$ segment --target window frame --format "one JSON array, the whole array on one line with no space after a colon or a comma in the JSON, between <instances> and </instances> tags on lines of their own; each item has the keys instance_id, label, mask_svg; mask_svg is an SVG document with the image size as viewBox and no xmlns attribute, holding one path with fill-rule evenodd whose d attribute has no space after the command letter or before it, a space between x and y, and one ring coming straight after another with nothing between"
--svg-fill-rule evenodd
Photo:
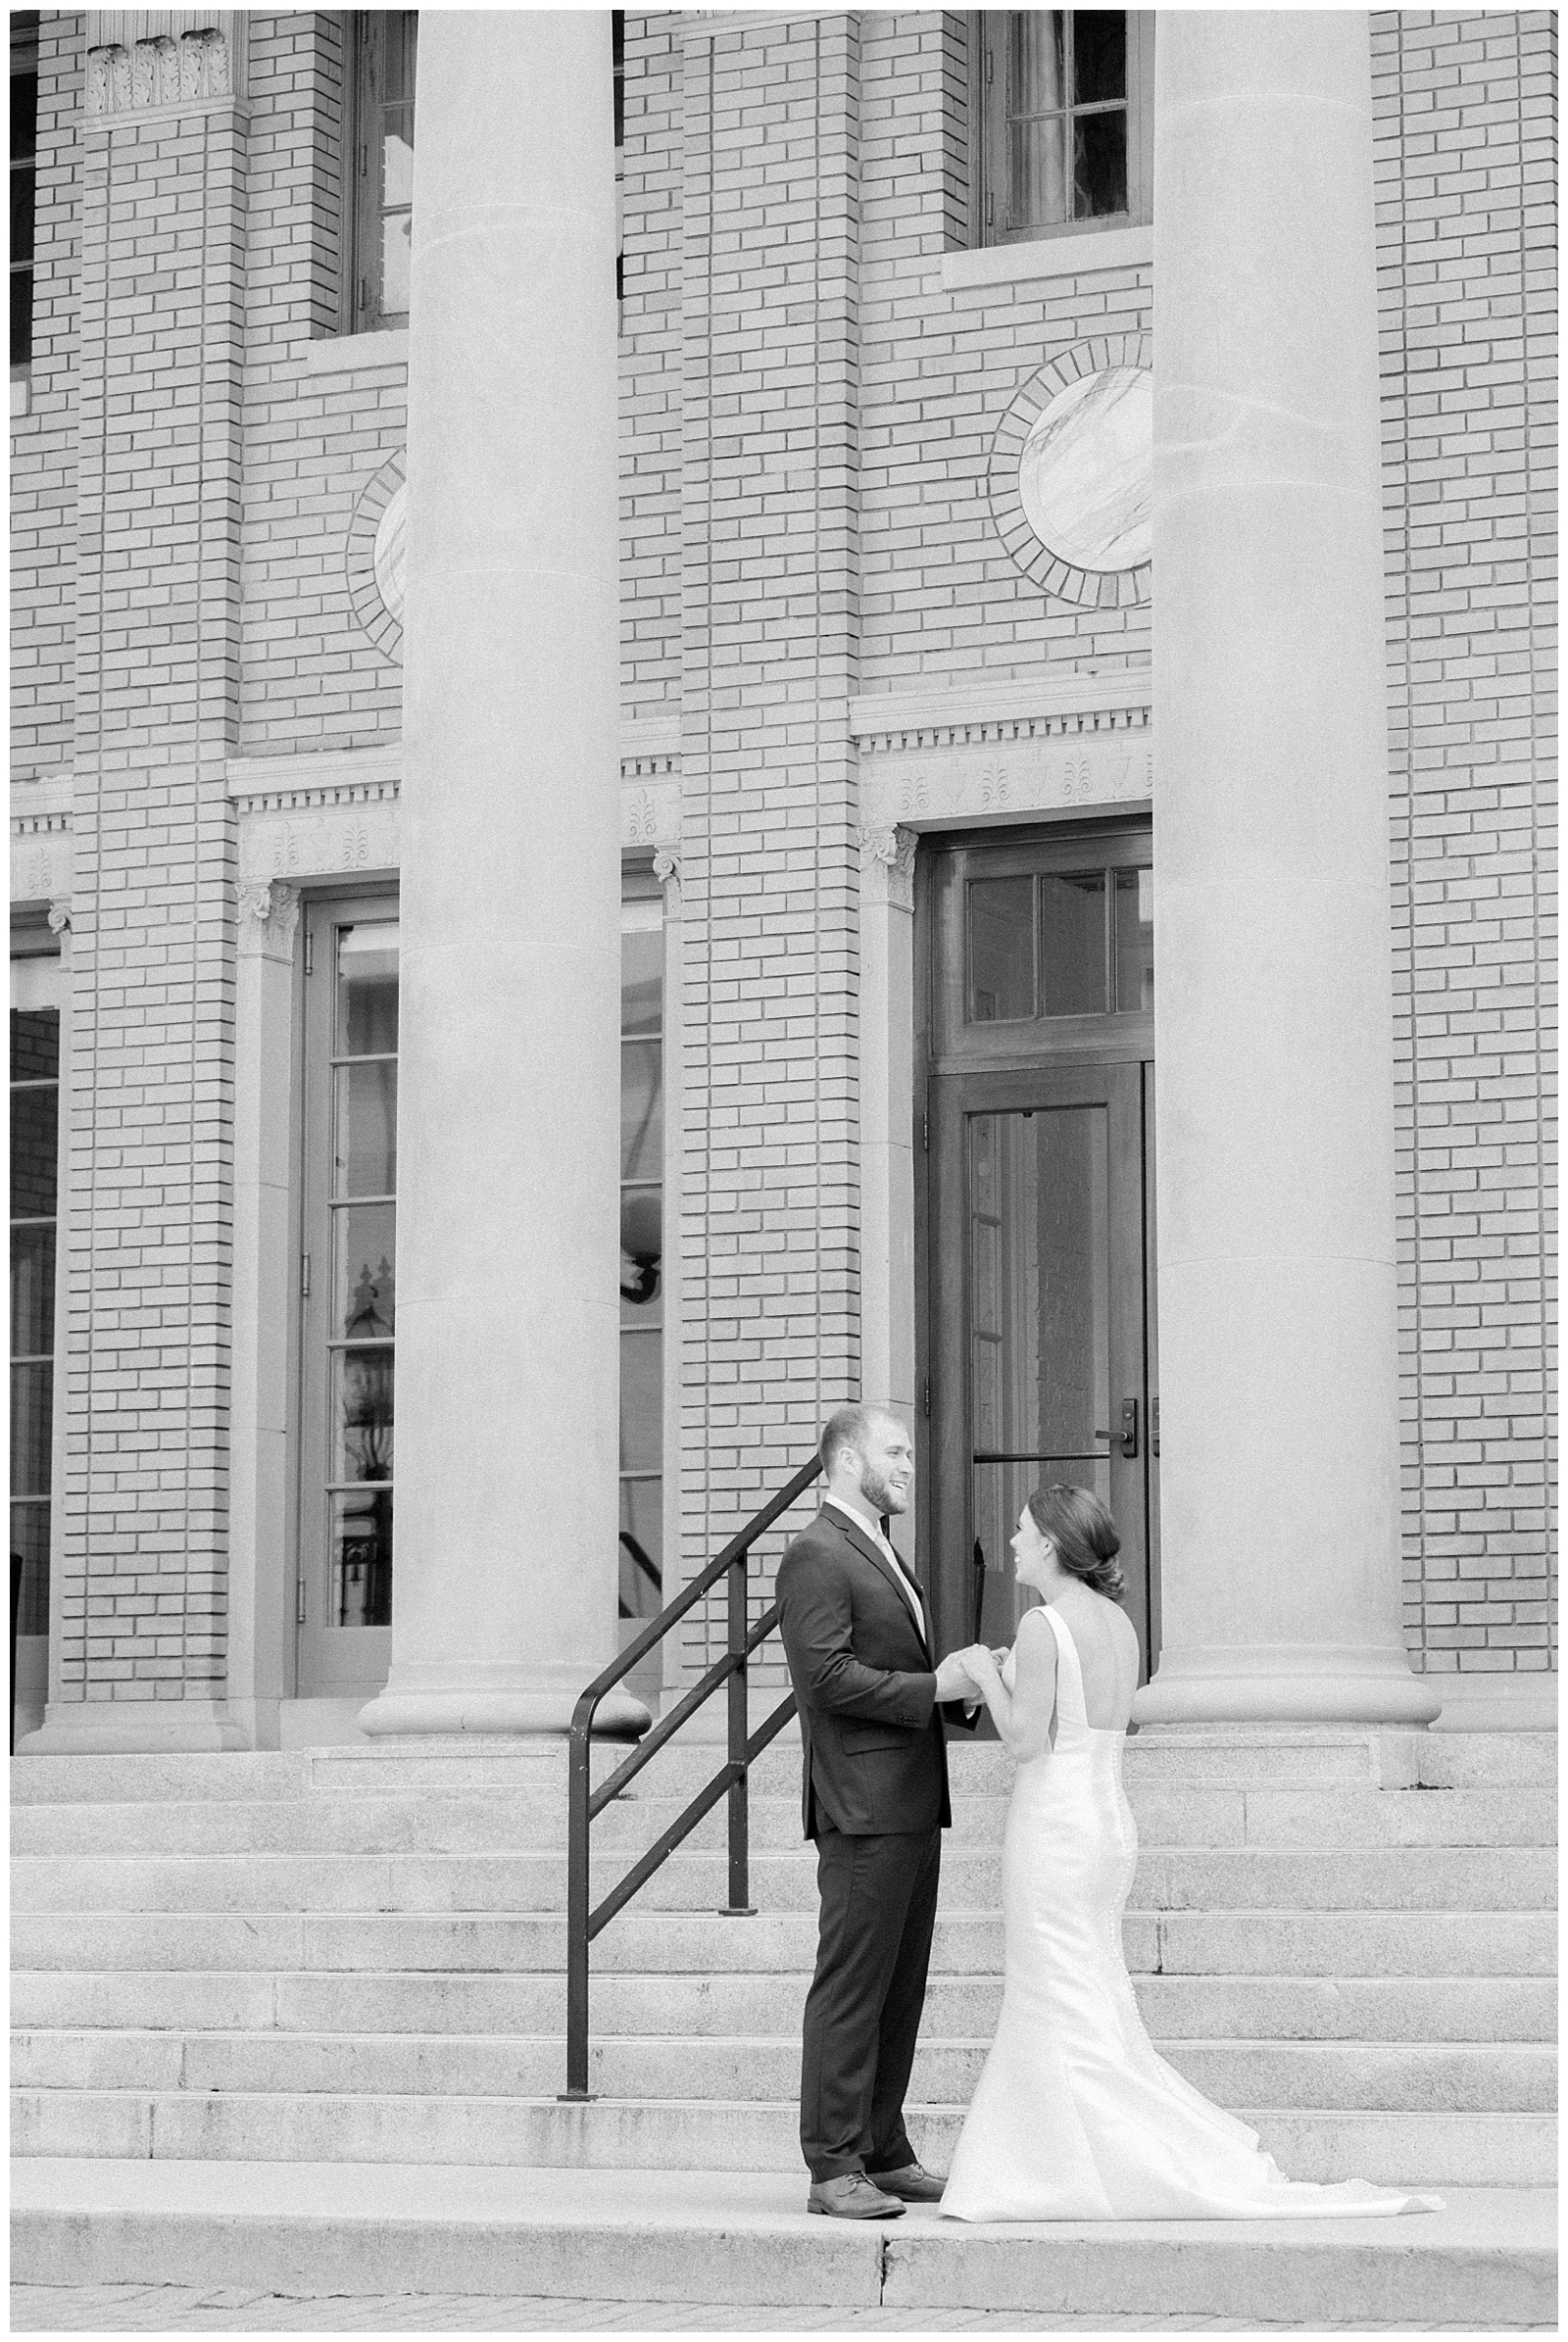
<instances>
[{"instance_id":1,"label":"window frame","mask_svg":"<svg viewBox=\"0 0 1568 2342\"><path fill-rule=\"evenodd\" d=\"M332 1195L336 1066L341 1058L335 1045L337 939L340 929L400 922L398 891L385 887L311 896L301 904L304 941L299 1145L300 1250L298 1367L296 1384L295 1684L297 1697L372 1697L385 1683L390 1663L391 1623L336 1626L330 1620L332 1570L330 1520L333 1490L332 1359L351 1345L332 1334L332 1219L348 1199ZM396 1464L386 1482L360 1481L353 1487L385 1490L391 1498L393 1527L392 1600L396 1591ZM396 1330L385 1343L393 1359L395 1427Z\"/></svg>"},{"instance_id":2,"label":"window frame","mask_svg":"<svg viewBox=\"0 0 1568 2342\"><path fill-rule=\"evenodd\" d=\"M629 1559L624 1541L627 1533L619 1510L627 1484L657 1487L662 1516L668 1462L663 1435L669 1372L667 1291L669 1252L667 1156L668 1074L669 1070L665 907L662 889L651 871L623 870L620 914L621 939L634 932L657 935L660 945L660 1015L657 1033L627 1033L623 1022L621 1037L621 1095L624 1101L626 1049L657 1047L662 1116L666 1136L658 1179L628 1179L621 1161L620 1195L658 1188L662 1237L659 1287L647 1306L651 1314L640 1323L628 1323L622 1308L618 1332L623 1361L627 1335L657 1335L659 1361L660 1462L657 1467L625 1464L623 1452L617 1458L618 1562ZM622 1632L638 1633L668 1599L664 1584L669 1558L662 1526L658 1583L653 1586L652 1606L628 1607L622 1589L616 1601ZM624 1428L625 1371L621 1370L621 1423ZM639 1573L633 1561L631 1578ZM623 974L622 1017L625 1005Z\"/></svg>"},{"instance_id":3,"label":"window frame","mask_svg":"<svg viewBox=\"0 0 1568 2342\"><path fill-rule=\"evenodd\" d=\"M341 240L340 332L345 335L408 330L409 312L386 312L382 305L382 222L387 209L381 202L378 172L372 172L370 125L371 113L383 102L376 94L378 76L384 76L387 22L392 15L415 18L413 94L407 101L417 124L417 11L347 11L345 28L342 173L343 230ZM390 208L412 214L411 203Z\"/></svg>"},{"instance_id":4,"label":"window frame","mask_svg":"<svg viewBox=\"0 0 1568 2342\"><path fill-rule=\"evenodd\" d=\"M66 1397L69 1246L69 1167L71 1129L71 980L69 954L39 924L13 929L10 1008L51 1010L58 1016L55 1258L49 1457L47 1576L41 1630L18 1635L16 1678L12 1687L12 1738L42 1724L48 1695L48 1674L63 1577L65 1446L68 1413ZM21 1500L39 1502L36 1491Z\"/></svg>"},{"instance_id":5,"label":"window frame","mask_svg":"<svg viewBox=\"0 0 1568 2342\"><path fill-rule=\"evenodd\" d=\"M10 24L10 68L13 92L18 81L30 79L33 85L33 135L30 150L24 155L11 148L9 171L14 201L19 179L30 178L31 206L24 253L13 244L8 257L13 301L19 282L25 278L27 293L27 318L24 349L20 352L14 331L9 344L10 378L21 390L20 406L24 407L34 360L36 337L36 223L38 173L39 37L41 11L15 11Z\"/></svg>"},{"instance_id":6,"label":"window frame","mask_svg":"<svg viewBox=\"0 0 1568 2342\"><path fill-rule=\"evenodd\" d=\"M1148 225L1152 218L1152 156L1155 11L1127 11L1127 210L1087 220L1009 226L994 218L1007 185L1007 47L1003 30L1013 12L974 12L970 18L971 248L988 249L1055 241ZM1067 10L1066 15L1104 12Z\"/></svg>"}]
</instances>

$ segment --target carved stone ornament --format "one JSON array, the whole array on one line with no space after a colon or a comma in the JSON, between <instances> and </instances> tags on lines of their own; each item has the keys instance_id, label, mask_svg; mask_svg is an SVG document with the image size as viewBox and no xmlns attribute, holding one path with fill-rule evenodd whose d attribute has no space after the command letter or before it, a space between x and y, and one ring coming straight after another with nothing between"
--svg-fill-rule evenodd
<instances>
[{"instance_id":1,"label":"carved stone ornament","mask_svg":"<svg viewBox=\"0 0 1568 2342\"><path fill-rule=\"evenodd\" d=\"M102 128L118 118L168 117L186 111L203 111L230 102L238 92L243 17L234 12L213 13L204 24L200 11L115 12L89 12L85 78L85 111L88 127Z\"/></svg>"},{"instance_id":2,"label":"carved stone ornament","mask_svg":"<svg viewBox=\"0 0 1568 2342\"><path fill-rule=\"evenodd\" d=\"M72 827L73 777L70 771L15 783L10 792L10 821L11 843L10 899L14 903L69 904L73 890L74 856Z\"/></svg>"},{"instance_id":3,"label":"carved stone ornament","mask_svg":"<svg viewBox=\"0 0 1568 2342\"><path fill-rule=\"evenodd\" d=\"M677 777L652 782L621 780L621 840L623 848L677 848L680 836L680 785Z\"/></svg>"},{"instance_id":4,"label":"carved stone ornament","mask_svg":"<svg viewBox=\"0 0 1568 2342\"><path fill-rule=\"evenodd\" d=\"M58 901L50 903L47 915L47 923L51 933L59 937L71 931L71 906L69 901Z\"/></svg>"},{"instance_id":5,"label":"carved stone ornament","mask_svg":"<svg viewBox=\"0 0 1568 2342\"><path fill-rule=\"evenodd\" d=\"M990 457L988 490L993 521L1009 556L1024 574L1051 596L1085 608L1116 609L1149 601L1152 464L1152 363L1149 335L1141 334L1098 337L1072 346L1033 373L1017 392L998 427Z\"/></svg>"},{"instance_id":6,"label":"carved stone ornament","mask_svg":"<svg viewBox=\"0 0 1568 2342\"><path fill-rule=\"evenodd\" d=\"M243 886L264 889L274 882L351 875L395 875L400 865L401 746L395 740L385 746L292 756L232 757L225 767L225 786L238 817L238 876ZM628 851L654 851L656 872L666 885L677 884L681 808L678 777L649 783L623 778L620 786L621 847Z\"/></svg>"},{"instance_id":7,"label":"carved stone ornament","mask_svg":"<svg viewBox=\"0 0 1568 2342\"><path fill-rule=\"evenodd\" d=\"M1136 805L1151 800L1153 788L1152 740L1147 728L966 745L861 758L861 823L872 833L906 825L921 829L1022 818L1037 813Z\"/></svg>"},{"instance_id":8,"label":"carved stone ornament","mask_svg":"<svg viewBox=\"0 0 1568 2342\"><path fill-rule=\"evenodd\" d=\"M273 881L264 884L242 883L238 889L242 951L249 947L279 956L291 955L301 901L299 888Z\"/></svg>"},{"instance_id":9,"label":"carved stone ornament","mask_svg":"<svg viewBox=\"0 0 1568 2342\"><path fill-rule=\"evenodd\" d=\"M914 866L918 840L914 831L896 825L859 828L862 900L883 900L890 907L912 912Z\"/></svg>"},{"instance_id":10,"label":"carved stone ornament","mask_svg":"<svg viewBox=\"0 0 1568 2342\"><path fill-rule=\"evenodd\" d=\"M345 547L345 570L350 601L361 628L385 659L394 663L401 663L405 584L404 549L406 459L401 451L387 460L360 490L350 521Z\"/></svg>"}]
</instances>

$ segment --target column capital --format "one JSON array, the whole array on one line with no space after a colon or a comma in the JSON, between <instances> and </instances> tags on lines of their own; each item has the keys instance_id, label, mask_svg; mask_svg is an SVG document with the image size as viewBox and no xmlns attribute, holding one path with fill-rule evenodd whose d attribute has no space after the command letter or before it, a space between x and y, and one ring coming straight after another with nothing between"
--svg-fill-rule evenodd
<instances>
[{"instance_id":1,"label":"column capital","mask_svg":"<svg viewBox=\"0 0 1568 2342\"><path fill-rule=\"evenodd\" d=\"M300 889L276 881L241 883L238 892L241 951L278 958L291 957L301 903Z\"/></svg>"},{"instance_id":2,"label":"column capital","mask_svg":"<svg viewBox=\"0 0 1568 2342\"><path fill-rule=\"evenodd\" d=\"M668 848L660 848L653 856L653 873L662 886L666 915L674 917L679 915L681 904L681 863L678 851Z\"/></svg>"},{"instance_id":3,"label":"column capital","mask_svg":"<svg viewBox=\"0 0 1568 2342\"><path fill-rule=\"evenodd\" d=\"M913 913L913 872L918 841L916 832L899 825L859 828L862 902L885 903L887 907Z\"/></svg>"}]
</instances>

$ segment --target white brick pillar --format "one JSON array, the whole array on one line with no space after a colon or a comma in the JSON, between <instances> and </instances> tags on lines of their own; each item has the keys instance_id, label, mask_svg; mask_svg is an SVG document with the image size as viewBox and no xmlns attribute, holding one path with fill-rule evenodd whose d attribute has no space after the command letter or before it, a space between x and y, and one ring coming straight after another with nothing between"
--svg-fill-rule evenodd
<instances>
[{"instance_id":1,"label":"white brick pillar","mask_svg":"<svg viewBox=\"0 0 1568 2342\"><path fill-rule=\"evenodd\" d=\"M1137 1713L1144 1722L1426 1722L1439 1702L1408 1670L1402 1646L1398 1551L1393 1085L1378 368L1368 24L1362 14L1253 11L1171 14L1160 21L1154 182L1155 377L1153 693L1159 743L1155 811L1163 1651Z\"/></svg>"},{"instance_id":2,"label":"white brick pillar","mask_svg":"<svg viewBox=\"0 0 1568 2342\"><path fill-rule=\"evenodd\" d=\"M616 1615L619 902L615 234L610 23L603 11L434 11L421 22L411 317L399 1135L397 1513L390 1680L361 1721L374 1734L564 1731L582 1686L614 1654ZM601 1709L604 1724L637 1728L647 1712L623 1697Z\"/></svg>"}]
</instances>

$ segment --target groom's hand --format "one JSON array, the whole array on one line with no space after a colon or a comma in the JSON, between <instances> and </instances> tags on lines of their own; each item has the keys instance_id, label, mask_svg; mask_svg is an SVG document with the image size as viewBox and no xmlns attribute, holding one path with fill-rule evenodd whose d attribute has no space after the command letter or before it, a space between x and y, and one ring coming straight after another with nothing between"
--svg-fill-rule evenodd
<instances>
[{"instance_id":1,"label":"groom's hand","mask_svg":"<svg viewBox=\"0 0 1568 2342\"><path fill-rule=\"evenodd\" d=\"M959 1699L973 1705L979 1700L979 1689L958 1652L943 1658L936 1671L936 1702L940 1705Z\"/></svg>"}]
</instances>

